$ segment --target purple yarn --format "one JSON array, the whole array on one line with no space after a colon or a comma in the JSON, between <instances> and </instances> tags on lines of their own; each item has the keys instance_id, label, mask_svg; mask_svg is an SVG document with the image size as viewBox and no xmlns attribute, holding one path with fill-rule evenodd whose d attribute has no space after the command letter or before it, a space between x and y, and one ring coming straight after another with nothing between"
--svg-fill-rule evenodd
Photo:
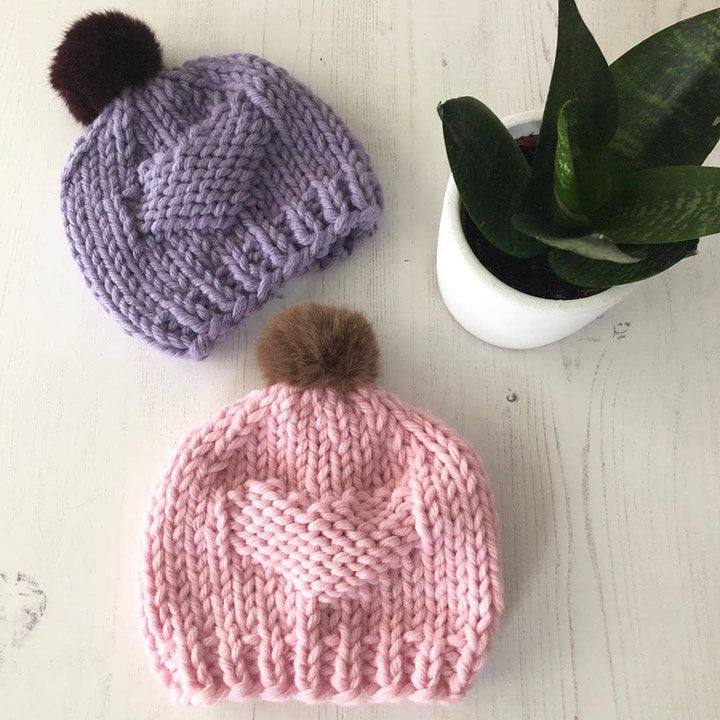
<instances>
[{"instance_id":1,"label":"purple yarn","mask_svg":"<svg viewBox=\"0 0 720 720\"><path fill-rule=\"evenodd\" d=\"M126 331L171 354L200 360L249 313L273 296L286 280L326 266L375 231L382 216L382 194L366 153L335 113L287 72L258 57L242 54L224 57L202 58L160 73L140 89L127 89L97 117L75 146L62 178L62 211L72 253L94 295Z\"/></svg>"}]
</instances>

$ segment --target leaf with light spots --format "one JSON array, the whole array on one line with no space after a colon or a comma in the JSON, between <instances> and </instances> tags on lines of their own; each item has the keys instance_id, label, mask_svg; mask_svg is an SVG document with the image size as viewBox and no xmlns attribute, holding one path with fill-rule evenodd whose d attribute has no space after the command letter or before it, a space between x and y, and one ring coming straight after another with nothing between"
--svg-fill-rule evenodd
<instances>
[{"instance_id":1,"label":"leaf with light spots","mask_svg":"<svg viewBox=\"0 0 720 720\"><path fill-rule=\"evenodd\" d=\"M613 202L606 215L594 223L598 230L610 237L617 243L646 244L674 243L720 232L720 168L675 166L649 169L630 174L625 180L623 190Z\"/></svg>"},{"instance_id":2,"label":"leaf with light spots","mask_svg":"<svg viewBox=\"0 0 720 720\"><path fill-rule=\"evenodd\" d=\"M720 9L715 9L676 23L641 42L611 64L610 69L617 91L619 114L617 131L608 148L614 157L637 170L667 165L701 165L720 138L720 123L716 121L720 115Z\"/></svg>"},{"instance_id":3,"label":"leaf with light spots","mask_svg":"<svg viewBox=\"0 0 720 720\"><path fill-rule=\"evenodd\" d=\"M588 226L597 211L608 203L613 193L621 186L622 174L615 161L607 157L603 149L587 152L583 151L578 141L579 115L578 102L569 100L563 105L558 118L557 139L554 175L554 194L557 206L556 211L559 220L553 224L559 227Z\"/></svg>"},{"instance_id":4,"label":"leaf with light spots","mask_svg":"<svg viewBox=\"0 0 720 720\"><path fill-rule=\"evenodd\" d=\"M576 136L579 146L586 151L597 149L605 145L613 136L617 123L617 98L611 74L606 61L594 38L583 21L573 0L559 0L558 35L555 61L542 121L538 145L533 164L533 170L526 196L526 209L552 217L548 211L554 203L553 196L554 163L558 137L557 130L559 114L564 104L571 99L577 101L577 120Z\"/></svg>"}]
</instances>

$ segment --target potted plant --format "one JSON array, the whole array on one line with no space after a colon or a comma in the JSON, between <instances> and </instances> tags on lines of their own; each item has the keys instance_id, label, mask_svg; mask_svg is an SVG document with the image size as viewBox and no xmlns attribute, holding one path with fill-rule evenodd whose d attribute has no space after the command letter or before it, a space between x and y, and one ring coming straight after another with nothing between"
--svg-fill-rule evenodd
<instances>
[{"instance_id":1,"label":"potted plant","mask_svg":"<svg viewBox=\"0 0 720 720\"><path fill-rule=\"evenodd\" d=\"M566 337L599 316L628 294L636 282L648 278L695 254L699 237L720 231L720 168L700 167L720 137L720 10L713 10L680 22L648 38L609 66L572 0L559 0L557 52L544 111L501 120L480 101L466 96L438 105L451 172L440 225L437 259L438 280L444 301L455 318L469 331L491 344L512 348L537 347Z\"/></svg>"}]
</instances>

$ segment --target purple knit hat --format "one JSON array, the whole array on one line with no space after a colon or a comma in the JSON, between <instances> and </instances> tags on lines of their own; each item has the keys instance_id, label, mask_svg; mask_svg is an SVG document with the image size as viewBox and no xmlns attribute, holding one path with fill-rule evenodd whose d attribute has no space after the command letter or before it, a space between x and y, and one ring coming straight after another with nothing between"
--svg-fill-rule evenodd
<instances>
[{"instance_id":1,"label":"purple knit hat","mask_svg":"<svg viewBox=\"0 0 720 720\"><path fill-rule=\"evenodd\" d=\"M158 52L157 41L146 26L119 13L93 14L73 25L59 49L51 70L52 83L78 118L77 103L92 104L93 94L77 83L88 83L87 75L77 80L79 60L70 54L89 39L96 48L90 62L127 70L125 77L111 79L123 89L102 108L72 152L63 176L61 194L65 229L75 258L93 294L128 332L168 353L199 360L249 313L274 295L287 279L324 267L375 231L382 216L382 193L367 154L334 112L287 73L264 59L246 54L201 58L148 78L133 76L117 59L135 62L137 49L129 46L127 23L133 23L133 33L140 27L156 44L144 52ZM93 34L101 22L99 40Z\"/></svg>"}]
</instances>

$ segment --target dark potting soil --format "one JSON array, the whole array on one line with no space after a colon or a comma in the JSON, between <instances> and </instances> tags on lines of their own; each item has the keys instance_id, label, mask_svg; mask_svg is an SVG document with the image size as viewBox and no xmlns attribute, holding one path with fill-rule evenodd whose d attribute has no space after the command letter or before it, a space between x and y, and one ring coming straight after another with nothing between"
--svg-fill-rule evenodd
<instances>
[{"instance_id":1,"label":"dark potting soil","mask_svg":"<svg viewBox=\"0 0 720 720\"><path fill-rule=\"evenodd\" d=\"M496 277L509 286L523 293L541 298L558 299L576 299L597 294L600 290L577 287L558 278L551 269L546 255L525 259L516 258L506 254L491 244L473 222L462 204L460 210L462 227L470 248L481 263ZM537 144L537 135L533 134L515 139L517 144L530 165L532 165Z\"/></svg>"}]
</instances>

